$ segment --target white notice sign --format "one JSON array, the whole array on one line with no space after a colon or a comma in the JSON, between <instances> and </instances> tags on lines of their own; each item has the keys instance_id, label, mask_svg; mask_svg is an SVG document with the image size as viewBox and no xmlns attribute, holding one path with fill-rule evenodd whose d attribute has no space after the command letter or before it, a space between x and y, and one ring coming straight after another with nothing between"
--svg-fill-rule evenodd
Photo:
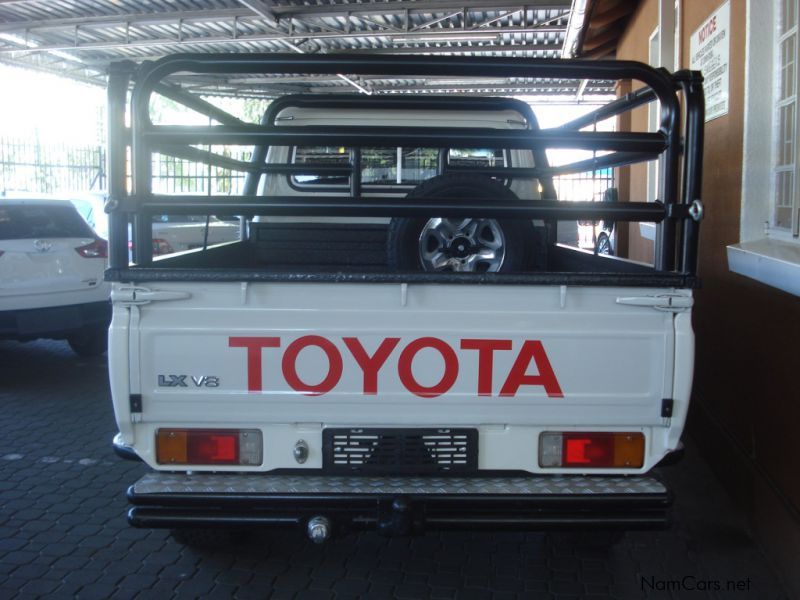
<instances>
[{"instance_id":1,"label":"white notice sign","mask_svg":"<svg viewBox=\"0 0 800 600\"><path fill-rule=\"evenodd\" d=\"M708 121L727 114L729 98L729 58L730 36L730 8L729 1L725 1L692 35L690 45L690 69L701 71L704 77L704 86L706 110L705 120Z\"/></svg>"}]
</instances>

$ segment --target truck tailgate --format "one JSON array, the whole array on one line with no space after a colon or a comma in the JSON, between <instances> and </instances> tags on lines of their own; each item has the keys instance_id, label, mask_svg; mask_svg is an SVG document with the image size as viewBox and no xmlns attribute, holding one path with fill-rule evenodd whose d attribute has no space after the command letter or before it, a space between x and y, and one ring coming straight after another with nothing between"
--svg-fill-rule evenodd
<instances>
[{"instance_id":1,"label":"truck tailgate","mask_svg":"<svg viewBox=\"0 0 800 600\"><path fill-rule=\"evenodd\" d=\"M659 289L604 287L278 283L255 284L160 282L140 287L139 304L128 302L117 288L111 343L131 358L130 393L141 401L133 420L153 427L198 424L241 426L308 423L330 426L450 426L621 427L636 431L644 427L664 427L663 400L675 397L673 380L677 317L670 309L650 307L667 294L690 299L690 292ZM679 335L679 343L691 342L690 328ZM688 382L679 382L680 395L688 394Z\"/></svg>"}]
</instances>

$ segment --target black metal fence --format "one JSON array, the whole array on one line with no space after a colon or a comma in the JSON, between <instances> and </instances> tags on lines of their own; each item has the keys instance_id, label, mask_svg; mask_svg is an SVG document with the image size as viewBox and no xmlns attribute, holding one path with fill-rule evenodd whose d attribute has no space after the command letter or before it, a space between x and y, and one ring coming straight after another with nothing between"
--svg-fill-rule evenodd
<instances>
[{"instance_id":1,"label":"black metal fence","mask_svg":"<svg viewBox=\"0 0 800 600\"><path fill-rule=\"evenodd\" d=\"M0 189L48 193L83 191L99 191L105 189L105 148L101 145L87 145L49 144L36 139L25 140L0 138ZM153 158L153 188L156 193L181 194L241 194L245 178L244 172L219 167L156 153ZM553 179L558 198L565 200L599 200L606 189L614 185L613 169L603 169L587 173L564 175ZM250 160L250 150L228 147L214 150L228 155L236 160L246 161Z\"/></svg>"},{"instance_id":2,"label":"black metal fence","mask_svg":"<svg viewBox=\"0 0 800 600\"><path fill-rule=\"evenodd\" d=\"M604 193L608 188L614 187L614 169L608 168L584 173L556 176L553 181L558 199L572 201L601 201Z\"/></svg>"},{"instance_id":3,"label":"black metal fence","mask_svg":"<svg viewBox=\"0 0 800 600\"><path fill-rule=\"evenodd\" d=\"M157 193L174 194L212 194L217 195L242 194L245 180L245 172L176 157L164 154L154 153L152 165L153 180L153 191ZM221 148L215 147L214 151L233 159L248 162L253 150L234 147L227 147ZM210 147L203 147L207 152Z\"/></svg>"},{"instance_id":4,"label":"black metal fence","mask_svg":"<svg viewBox=\"0 0 800 600\"><path fill-rule=\"evenodd\" d=\"M54 144L45 142L36 137L27 139L9 138L0 138L0 189L25 191L52 194L75 191L97 191L105 189L105 148L101 145L73 145L64 143Z\"/></svg>"}]
</instances>

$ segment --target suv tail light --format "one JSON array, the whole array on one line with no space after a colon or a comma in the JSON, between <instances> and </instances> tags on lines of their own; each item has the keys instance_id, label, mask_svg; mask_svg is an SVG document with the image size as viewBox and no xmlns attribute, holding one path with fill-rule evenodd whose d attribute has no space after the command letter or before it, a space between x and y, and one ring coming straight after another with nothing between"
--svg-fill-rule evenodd
<instances>
[{"instance_id":1,"label":"suv tail light","mask_svg":"<svg viewBox=\"0 0 800 600\"><path fill-rule=\"evenodd\" d=\"M641 468L644 463L644 435L639 432L545 432L540 435L539 454L539 466L545 468Z\"/></svg>"},{"instance_id":2,"label":"suv tail light","mask_svg":"<svg viewBox=\"0 0 800 600\"><path fill-rule=\"evenodd\" d=\"M75 248L79 255L86 258L108 258L108 245L105 240L98 238L91 243L87 245Z\"/></svg>"},{"instance_id":3,"label":"suv tail light","mask_svg":"<svg viewBox=\"0 0 800 600\"><path fill-rule=\"evenodd\" d=\"M157 463L162 464L187 465L260 465L262 461L262 435L260 430L250 429L245 430L233 429L158 429L156 433L156 447Z\"/></svg>"},{"instance_id":4,"label":"suv tail light","mask_svg":"<svg viewBox=\"0 0 800 600\"><path fill-rule=\"evenodd\" d=\"M158 238L153 238L153 254L157 256L168 254L175 252L171 246L166 240Z\"/></svg>"}]
</instances>

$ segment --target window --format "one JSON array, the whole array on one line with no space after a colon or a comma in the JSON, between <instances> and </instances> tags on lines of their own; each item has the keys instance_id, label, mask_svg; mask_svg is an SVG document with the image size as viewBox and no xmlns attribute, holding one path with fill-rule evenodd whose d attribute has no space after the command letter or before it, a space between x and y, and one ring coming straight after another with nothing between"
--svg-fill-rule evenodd
<instances>
[{"instance_id":1,"label":"window","mask_svg":"<svg viewBox=\"0 0 800 600\"><path fill-rule=\"evenodd\" d=\"M798 168L796 140L798 139L797 110L798 46L798 0L780 0L778 30L776 39L777 79L775 90L774 112L776 136L773 162L774 192L774 203L771 226L783 233L789 233L796 238L800 233L800 207L797 188Z\"/></svg>"},{"instance_id":2,"label":"window","mask_svg":"<svg viewBox=\"0 0 800 600\"><path fill-rule=\"evenodd\" d=\"M65 202L64 206L50 205L38 205L31 204L9 205L0 207L0 239L7 240L43 238L92 238L94 234L87 224L71 204Z\"/></svg>"},{"instance_id":3,"label":"window","mask_svg":"<svg viewBox=\"0 0 800 600\"><path fill-rule=\"evenodd\" d=\"M439 150L435 148L401 148L363 148L361 154L361 184L380 186L403 185L415 185L437 175L439 171ZM294 164L308 164L347 167L351 164L352 149L341 147L306 147L294 148L293 159ZM448 164L463 167L506 167L506 154L503 150L489 149L449 149L447 157ZM295 184L305 185L347 186L349 177L340 175L299 175L292 178Z\"/></svg>"},{"instance_id":4,"label":"window","mask_svg":"<svg viewBox=\"0 0 800 600\"><path fill-rule=\"evenodd\" d=\"M658 183L659 179L659 160L652 160L647 163L646 198L647 202L654 202L658 199L659 191ZM656 67L661 66L661 43L660 28L657 27L650 36L648 50L648 60L650 65ZM648 115L648 131L655 132L659 130L660 104L657 100L647 105ZM640 222L639 227L640 235L647 240L655 241L656 228L654 223Z\"/></svg>"},{"instance_id":5,"label":"window","mask_svg":"<svg viewBox=\"0 0 800 600\"><path fill-rule=\"evenodd\" d=\"M774 0L761 3L747 2L747 44L744 104L744 144L742 178L742 202L740 243L728 246L727 253L730 270L800 297L800 241L798 220L800 209L798 178L797 140L800 133L797 121L798 39L798 0Z\"/></svg>"}]
</instances>

